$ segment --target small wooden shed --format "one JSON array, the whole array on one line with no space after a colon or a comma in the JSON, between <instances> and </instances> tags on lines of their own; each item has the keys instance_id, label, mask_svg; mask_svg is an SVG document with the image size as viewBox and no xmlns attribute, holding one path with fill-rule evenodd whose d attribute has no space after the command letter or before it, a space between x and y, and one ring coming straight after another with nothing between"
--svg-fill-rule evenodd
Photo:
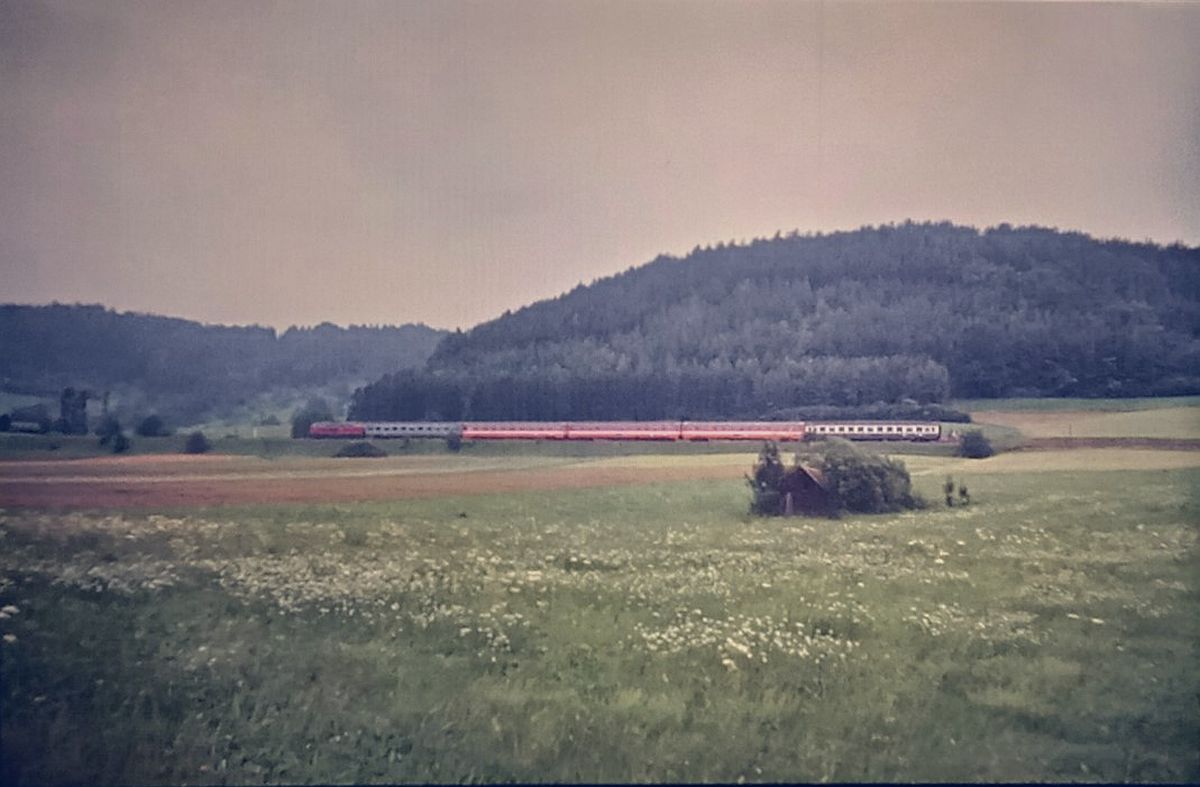
<instances>
[{"instance_id":1,"label":"small wooden shed","mask_svg":"<svg viewBox=\"0 0 1200 787\"><path fill-rule=\"evenodd\" d=\"M802 464L788 470L781 481L780 490L783 495L783 514L788 515L797 514L815 516L830 516L836 512L834 497L829 488L823 472L818 468Z\"/></svg>"}]
</instances>

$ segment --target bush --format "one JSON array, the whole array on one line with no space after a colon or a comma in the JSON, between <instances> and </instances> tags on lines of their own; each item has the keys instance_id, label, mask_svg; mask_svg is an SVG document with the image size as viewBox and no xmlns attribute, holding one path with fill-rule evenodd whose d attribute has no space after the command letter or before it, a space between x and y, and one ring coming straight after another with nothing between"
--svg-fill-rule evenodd
<instances>
[{"instance_id":1,"label":"bush","mask_svg":"<svg viewBox=\"0 0 1200 787\"><path fill-rule=\"evenodd\" d=\"M129 450L131 446L131 442L123 432L119 432L112 438L112 452L115 454L123 453Z\"/></svg>"},{"instance_id":2,"label":"bush","mask_svg":"<svg viewBox=\"0 0 1200 787\"><path fill-rule=\"evenodd\" d=\"M448 451L457 453L461 450L463 442L461 432L457 429L450 432L446 438L446 446Z\"/></svg>"},{"instance_id":3,"label":"bush","mask_svg":"<svg viewBox=\"0 0 1200 787\"><path fill-rule=\"evenodd\" d=\"M138 435L144 437L167 436L169 433L162 418L157 415L152 414L141 421L138 425L135 430Z\"/></svg>"},{"instance_id":4,"label":"bush","mask_svg":"<svg viewBox=\"0 0 1200 787\"><path fill-rule=\"evenodd\" d=\"M387 452L369 442L363 441L358 441L349 444L340 449L334 456L338 458L379 458L388 456Z\"/></svg>"},{"instance_id":5,"label":"bush","mask_svg":"<svg viewBox=\"0 0 1200 787\"><path fill-rule=\"evenodd\" d=\"M195 431L188 435L184 447L184 452L190 454L200 454L208 452L211 448L210 443L202 431Z\"/></svg>"},{"instance_id":6,"label":"bush","mask_svg":"<svg viewBox=\"0 0 1200 787\"><path fill-rule=\"evenodd\" d=\"M867 452L844 440L835 438L824 442L820 450L797 454L797 462L811 465L821 470L834 507L840 511L859 513L884 513L925 507L925 502L913 491L909 473L902 462Z\"/></svg>"},{"instance_id":7,"label":"bush","mask_svg":"<svg viewBox=\"0 0 1200 787\"><path fill-rule=\"evenodd\" d=\"M979 430L969 430L961 434L958 455L967 458L986 458L994 455L995 451L987 437Z\"/></svg>"}]
</instances>

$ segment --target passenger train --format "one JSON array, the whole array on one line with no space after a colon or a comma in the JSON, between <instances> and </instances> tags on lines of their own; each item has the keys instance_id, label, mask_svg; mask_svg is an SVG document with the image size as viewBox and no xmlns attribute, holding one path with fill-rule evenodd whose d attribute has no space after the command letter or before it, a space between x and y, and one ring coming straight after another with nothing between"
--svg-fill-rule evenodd
<instances>
[{"instance_id":1,"label":"passenger train","mask_svg":"<svg viewBox=\"0 0 1200 787\"><path fill-rule=\"evenodd\" d=\"M664 421L652 422L509 422L317 422L310 427L309 436L316 438L446 438L456 434L467 440L625 440L662 441L767 440L785 442L837 437L853 440L894 441L937 441L942 437L940 424L917 422L735 422Z\"/></svg>"}]
</instances>

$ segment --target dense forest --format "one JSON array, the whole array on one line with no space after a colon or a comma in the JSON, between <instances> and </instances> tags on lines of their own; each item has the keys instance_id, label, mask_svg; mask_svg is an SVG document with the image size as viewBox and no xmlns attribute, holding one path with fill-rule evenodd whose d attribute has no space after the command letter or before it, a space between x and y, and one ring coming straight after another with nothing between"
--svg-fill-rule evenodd
<instances>
[{"instance_id":1,"label":"dense forest","mask_svg":"<svg viewBox=\"0 0 1200 787\"><path fill-rule=\"evenodd\" d=\"M179 420L194 419L266 392L282 389L311 390L336 381L367 381L396 369L423 365L444 333L421 325L341 328L327 323L311 328L290 328L279 335L272 328L214 326L176 318L114 311L95 305L53 305L46 306L0 305L0 390L58 398L63 388L89 389L98 396L107 389L145 400L150 409Z\"/></svg>"},{"instance_id":2,"label":"dense forest","mask_svg":"<svg viewBox=\"0 0 1200 787\"><path fill-rule=\"evenodd\" d=\"M365 419L467 418L484 419L781 417L815 405L853 407L904 402L939 402L949 397L1170 395L1200 393L1200 249L1091 238L1080 233L1003 225L983 231L955 225L907 223L828 234L790 235L695 249L684 258L664 257L445 338L424 368L393 373L355 392L350 416Z\"/></svg>"}]
</instances>

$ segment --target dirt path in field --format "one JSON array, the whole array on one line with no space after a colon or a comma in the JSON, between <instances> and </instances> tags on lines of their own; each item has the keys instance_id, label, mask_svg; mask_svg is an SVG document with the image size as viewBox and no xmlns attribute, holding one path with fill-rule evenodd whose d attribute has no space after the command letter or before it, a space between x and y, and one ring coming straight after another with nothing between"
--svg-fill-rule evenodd
<instances>
[{"instance_id":1,"label":"dirt path in field","mask_svg":"<svg viewBox=\"0 0 1200 787\"><path fill-rule=\"evenodd\" d=\"M148 475L139 467L136 474L82 474L82 461L71 475L13 474L15 462L0 467L0 505L43 508L159 508L282 503L325 503L379 501L509 492L567 489L673 481L741 478L747 469L742 464L688 464L660 467L624 466L607 462L600 466L579 463L515 469L425 468L417 466L387 470L344 465L339 468L212 474Z\"/></svg>"}]
</instances>

